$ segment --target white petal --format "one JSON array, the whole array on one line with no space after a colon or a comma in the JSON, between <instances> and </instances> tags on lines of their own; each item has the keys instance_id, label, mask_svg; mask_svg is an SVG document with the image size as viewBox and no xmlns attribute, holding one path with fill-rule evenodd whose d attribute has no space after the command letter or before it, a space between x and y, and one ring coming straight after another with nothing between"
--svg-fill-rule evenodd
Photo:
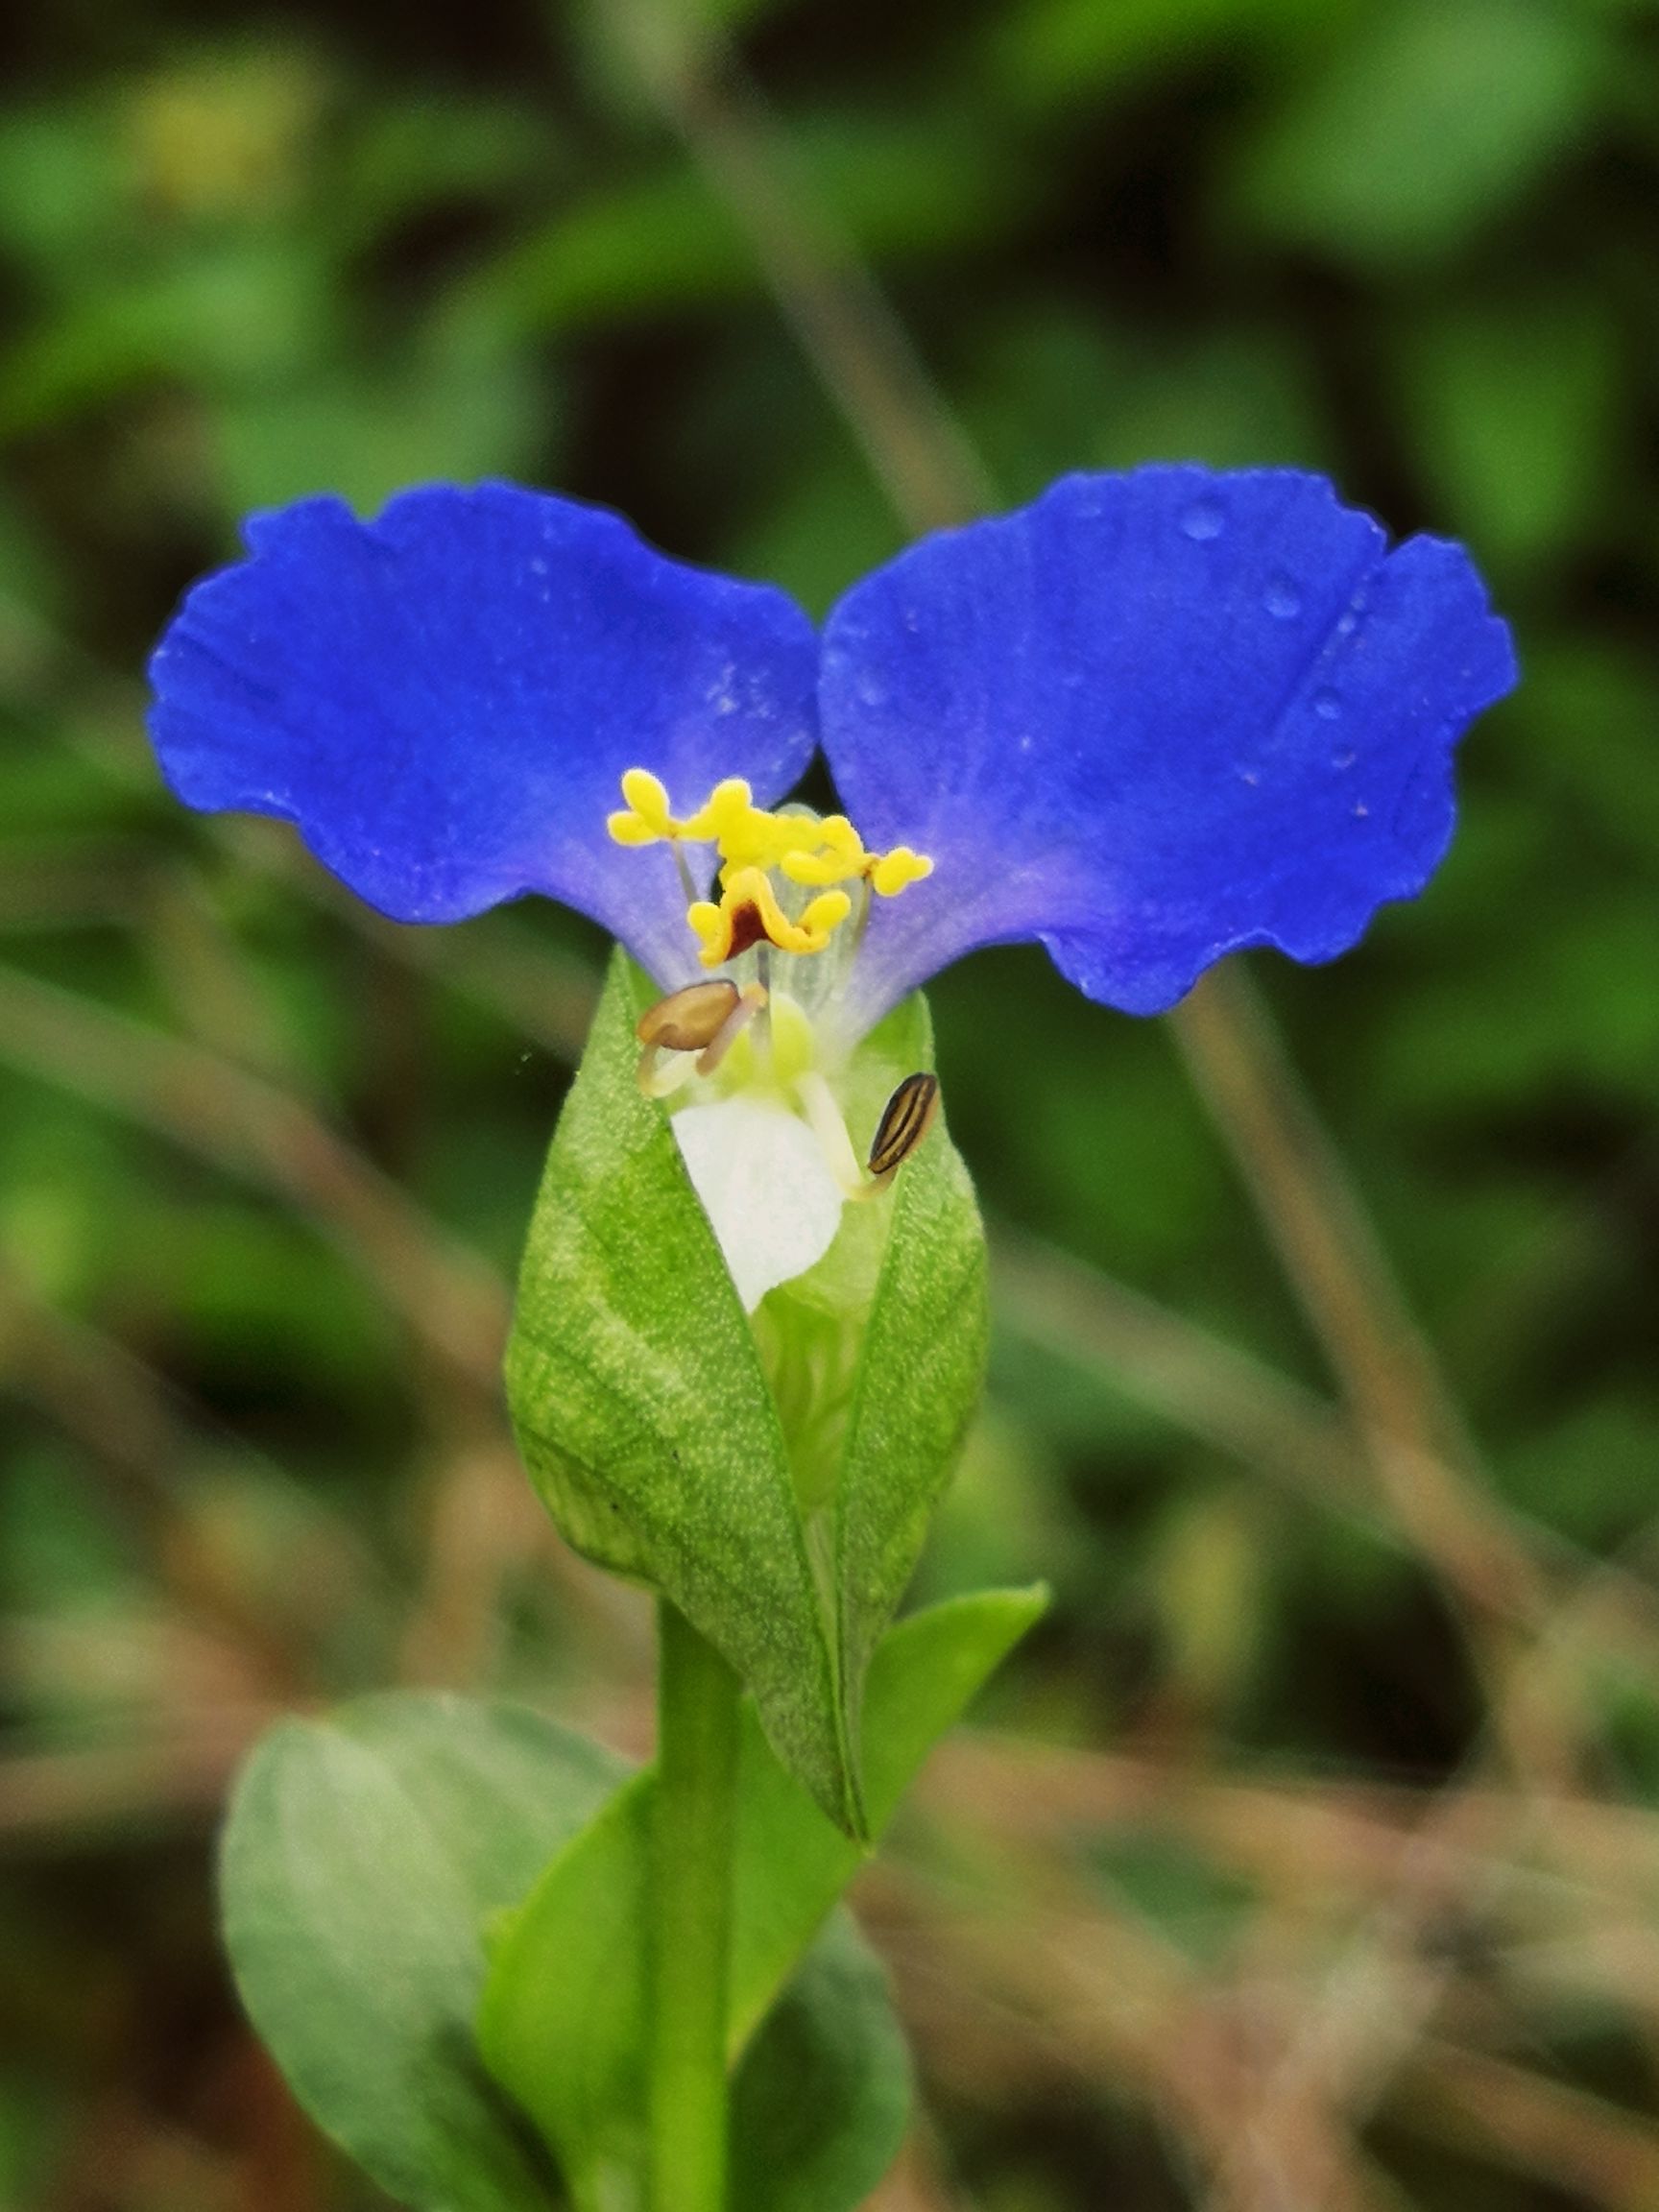
<instances>
[{"instance_id":1,"label":"white petal","mask_svg":"<svg viewBox=\"0 0 1659 2212\"><path fill-rule=\"evenodd\" d=\"M671 1124L696 1192L708 1215L746 1310L753 1310L768 1290L805 1271L828 1251L839 1224L843 1196L809 1128L794 1115L740 1095L711 1103L691 1105L673 1116Z\"/></svg>"}]
</instances>

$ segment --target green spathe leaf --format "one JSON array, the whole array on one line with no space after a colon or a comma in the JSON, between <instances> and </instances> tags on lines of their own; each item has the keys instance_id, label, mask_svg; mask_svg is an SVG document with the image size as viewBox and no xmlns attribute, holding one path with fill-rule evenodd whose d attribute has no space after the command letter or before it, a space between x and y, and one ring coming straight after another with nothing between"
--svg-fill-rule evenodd
<instances>
[{"instance_id":1,"label":"green spathe leaf","mask_svg":"<svg viewBox=\"0 0 1659 2212\"><path fill-rule=\"evenodd\" d=\"M647 1770L623 1789L548 1868L521 1909L495 1930L478 2033L486 2063L552 2144L579 2206L596 2211L636 2205L644 2157L645 1887L650 1858L654 1777ZM772 1755L753 1714L747 1711L739 1767L731 2020L733 2056L742 2053L862 1860L861 1849L830 1822ZM958 1719L983 1682L1039 1614L1046 1599L1040 1591L982 1593L947 1601L902 1623L885 1638L871 1668L865 1716L866 1784L873 1828L882 1826L933 1742Z\"/></svg>"},{"instance_id":2,"label":"green spathe leaf","mask_svg":"<svg viewBox=\"0 0 1659 2212\"><path fill-rule=\"evenodd\" d=\"M665 1111L637 1091L635 1025L654 988L618 954L551 1150L525 1257L508 1369L510 1398L524 1457L557 1523L576 1548L665 1592L740 1674L781 1759L850 1835L865 1826L856 1764L862 1674L902 1593L980 1387L987 1336L984 1241L970 1181L942 1126L934 1129L881 1196L844 1207L840 1233L819 1264L769 1295L751 1325L684 1167ZM926 1006L913 998L862 1043L841 1086L854 1146L865 1150L892 1089L932 1060Z\"/></svg>"},{"instance_id":3,"label":"green spathe leaf","mask_svg":"<svg viewBox=\"0 0 1659 2212\"><path fill-rule=\"evenodd\" d=\"M638 1093L634 1027L650 989L618 952L549 1154L522 1266L506 1378L515 1425L526 1464L563 1534L590 1558L664 1590L753 1689L781 1755L841 1817L854 1818L852 1783L839 1728L827 1625L809 1564L781 1431L745 1315L661 1107Z\"/></svg>"},{"instance_id":4,"label":"green spathe leaf","mask_svg":"<svg viewBox=\"0 0 1659 2212\"><path fill-rule=\"evenodd\" d=\"M982 1389L989 1339L987 1257L983 1232L967 1169L942 1129L935 1129L899 1177L879 1274L857 1361L843 1455L833 1494L834 1646L844 1729L851 1742L858 1744L864 1680L878 1640L894 1614L920 1556L929 1516L956 1462L968 1422ZM918 998L925 1044L912 1065L931 1067L931 1031Z\"/></svg>"},{"instance_id":5,"label":"green spathe leaf","mask_svg":"<svg viewBox=\"0 0 1659 2212\"><path fill-rule=\"evenodd\" d=\"M420 2212L553 2212L562 2200L544 2155L482 2068L471 2027L486 1970L480 1922L519 1899L543 1865L597 1811L623 1772L613 1757L527 1711L444 1696L391 1694L352 1703L325 1719L284 1721L261 1743L241 1773L225 1836L220 1866L226 1936L238 1987L253 2023L310 2115L397 2200Z\"/></svg>"}]
</instances>

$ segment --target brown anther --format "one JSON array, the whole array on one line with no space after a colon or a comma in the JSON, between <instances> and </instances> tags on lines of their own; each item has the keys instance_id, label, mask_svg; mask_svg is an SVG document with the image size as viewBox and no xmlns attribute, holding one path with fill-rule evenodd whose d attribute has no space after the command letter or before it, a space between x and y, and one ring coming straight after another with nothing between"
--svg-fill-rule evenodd
<instances>
[{"instance_id":1,"label":"brown anther","mask_svg":"<svg viewBox=\"0 0 1659 2212\"><path fill-rule=\"evenodd\" d=\"M919 1071L906 1077L896 1089L885 1106L869 1153L870 1173L884 1183L917 1148L931 1126L937 1111L939 1087L936 1075Z\"/></svg>"},{"instance_id":2,"label":"brown anther","mask_svg":"<svg viewBox=\"0 0 1659 2212\"><path fill-rule=\"evenodd\" d=\"M711 1044L739 1004L739 992L733 982L725 978L694 983L667 995L647 1010L637 1024L637 1038L643 1046L664 1051L702 1052Z\"/></svg>"}]
</instances>

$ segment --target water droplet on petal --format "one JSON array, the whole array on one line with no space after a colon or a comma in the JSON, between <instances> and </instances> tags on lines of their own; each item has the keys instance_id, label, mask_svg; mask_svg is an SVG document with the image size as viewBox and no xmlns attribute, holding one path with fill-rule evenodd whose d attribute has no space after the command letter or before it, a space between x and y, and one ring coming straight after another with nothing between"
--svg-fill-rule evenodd
<instances>
[{"instance_id":1,"label":"water droplet on petal","mask_svg":"<svg viewBox=\"0 0 1659 2212\"><path fill-rule=\"evenodd\" d=\"M874 675L866 673L860 676L855 685L857 697L863 705L872 708L878 708L886 704L888 697L887 685Z\"/></svg>"},{"instance_id":2,"label":"water droplet on petal","mask_svg":"<svg viewBox=\"0 0 1659 2212\"><path fill-rule=\"evenodd\" d=\"M1356 804L1352 809L1353 816L1357 819L1366 819L1369 814L1369 806L1361 802Z\"/></svg>"},{"instance_id":3,"label":"water droplet on petal","mask_svg":"<svg viewBox=\"0 0 1659 2212\"><path fill-rule=\"evenodd\" d=\"M1200 542L1212 541L1219 537L1225 527L1225 515L1219 500L1207 495L1194 500L1180 517L1180 528L1189 539Z\"/></svg>"},{"instance_id":4,"label":"water droplet on petal","mask_svg":"<svg viewBox=\"0 0 1659 2212\"><path fill-rule=\"evenodd\" d=\"M1341 750L1332 756L1332 766L1339 771L1347 771L1355 765L1358 754L1352 750Z\"/></svg>"},{"instance_id":5,"label":"water droplet on petal","mask_svg":"<svg viewBox=\"0 0 1659 2212\"><path fill-rule=\"evenodd\" d=\"M1277 574L1268 584L1263 598L1264 610L1274 617L1285 620L1292 619L1300 613L1302 607L1301 593L1290 578Z\"/></svg>"},{"instance_id":6,"label":"water droplet on petal","mask_svg":"<svg viewBox=\"0 0 1659 2212\"><path fill-rule=\"evenodd\" d=\"M1311 703L1313 712L1321 719L1332 721L1338 719L1342 710L1341 701L1336 691L1325 688L1314 692Z\"/></svg>"}]
</instances>

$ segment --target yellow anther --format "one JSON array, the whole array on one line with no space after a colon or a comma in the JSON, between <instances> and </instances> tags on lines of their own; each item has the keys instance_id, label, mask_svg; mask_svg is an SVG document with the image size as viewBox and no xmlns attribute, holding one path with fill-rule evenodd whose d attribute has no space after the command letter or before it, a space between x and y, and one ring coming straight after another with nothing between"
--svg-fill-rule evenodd
<instances>
[{"instance_id":1,"label":"yellow anther","mask_svg":"<svg viewBox=\"0 0 1659 2212\"><path fill-rule=\"evenodd\" d=\"M678 835L680 827L669 811L668 792L661 780L642 768L627 770L620 781L626 808L608 815L607 825L611 837L619 844L631 847L644 846Z\"/></svg>"},{"instance_id":2,"label":"yellow anther","mask_svg":"<svg viewBox=\"0 0 1659 2212\"><path fill-rule=\"evenodd\" d=\"M797 924L789 926L790 933L781 942L785 950L814 952L822 950L835 929L845 922L851 911L852 902L844 892L830 889L810 902Z\"/></svg>"},{"instance_id":3,"label":"yellow anther","mask_svg":"<svg viewBox=\"0 0 1659 2212\"><path fill-rule=\"evenodd\" d=\"M867 853L857 832L841 817L830 817L818 827L826 834L822 851L787 854L780 864L789 879L802 884L833 884L858 878L867 878L876 893L884 897L895 896L909 884L926 878L932 872L933 861L906 847L897 847L885 855Z\"/></svg>"},{"instance_id":4,"label":"yellow anther","mask_svg":"<svg viewBox=\"0 0 1659 2212\"><path fill-rule=\"evenodd\" d=\"M764 941L786 952L801 954L819 952L851 911L851 901L843 891L827 891L811 902L797 921L784 914L769 878L758 866L738 869L725 885L719 904L708 901L694 902L687 910L687 922L701 942L700 959L706 967L715 968Z\"/></svg>"},{"instance_id":5,"label":"yellow anther","mask_svg":"<svg viewBox=\"0 0 1659 2212\"><path fill-rule=\"evenodd\" d=\"M686 921L700 941L702 964L716 969L763 941L790 953L819 952L852 911L853 901L838 885L865 879L876 893L888 898L932 873L932 860L902 846L881 855L868 852L857 830L842 813L820 818L804 809L774 812L755 805L751 784L737 777L721 781L695 813L682 820L671 813L667 788L657 775L635 767L620 778L625 807L607 817L610 835L629 847L689 840L717 846L719 898L692 901ZM774 870L796 885L820 890L797 919L785 914L771 877ZM685 859L676 855L687 892L693 883Z\"/></svg>"},{"instance_id":6,"label":"yellow anther","mask_svg":"<svg viewBox=\"0 0 1659 2212\"><path fill-rule=\"evenodd\" d=\"M624 774L620 782L627 807L608 816L608 829L613 840L626 846L641 846L664 840L723 841L758 812L753 807L751 787L743 779L730 778L717 784L701 808L683 821L670 812L668 792L661 780L645 769L634 768Z\"/></svg>"},{"instance_id":7,"label":"yellow anther","mask_svg":"<svg viewBox=\"0 0 1659 2212\"><path fill-rule=\"evenodd\" d=\"M626 771L621 779L622 795L630 808L660 834L666 834L672 825L667 789L660 779L641 767Z\"/></svg>"},{"instance_id":8,"label":"yellow anther","mask_svg":"<svg viewBox=\"0 0 1659 2212\"><path fill-rule=\"evenodd\" d=\"M723 882L729 882L735 870L749 867L771 868L779 865L789 853L812 851L818 842L822 826L810 815L771 812L751 806L741 814L734 814L720 828L719 842Z\"/></svg>"},{"instance_id":9,"label":"yellow anther","mask_svg":"<svg viewBox=\"0 0 1659 2212\"><path fill-rule=\"evenodd\" d=\"M722 905L709 901L698 901L687 906L686 921L701 942L700 958L707 967L717 967L730 956L733 933L733 918Z\"/></svg>"},{"instance_id":10,"label":"yellow anther","mask_svg":"<svg viewBox=\"0 0 1659 2212\"><path fill-rule=\"evenodd\" d=\"M874 892L884 897L895 897L909 884L925 879L932 873L934 863L930 857L918 854L908 847L899 846L874 860L868 871Z\"/></svg>"},{"instance_id":11,"label":"yellow anther","mask_svg":"<svg viewBox=\"0 0 1659 2212\"><path fill-rule=\"evenodd\" d=\"M803 885L828 885L843 882L865 874L869 858L860 836L844 815L828 816L815 825L819 849L797 850L782 856L780 865L789 879Z\"/></svg>"},{"instance_id":12,"label":"yellow anther","mask_svg":"<svg viewBox=\"0 0 1659 2212\"><path fill-rule=\"evenodd\" d=\"M680 827L682 835L698 840L724 840L731 831L757 810L753 806L751 786L743 779L732 778L718 783L703 806Z\"/></svg>"},{"instance_id":13,"label":"yellow anther","mask_svg":"<svg viewBox=\"0 0 1659 2212\"><path fill-rule=\"evenodd\" d=\"M629 811L617 810L607 816L607 830L614 842L626 847L642 847L659 841L660 833L651 830L637 817Z\"/></svg>"}]
</instances>

